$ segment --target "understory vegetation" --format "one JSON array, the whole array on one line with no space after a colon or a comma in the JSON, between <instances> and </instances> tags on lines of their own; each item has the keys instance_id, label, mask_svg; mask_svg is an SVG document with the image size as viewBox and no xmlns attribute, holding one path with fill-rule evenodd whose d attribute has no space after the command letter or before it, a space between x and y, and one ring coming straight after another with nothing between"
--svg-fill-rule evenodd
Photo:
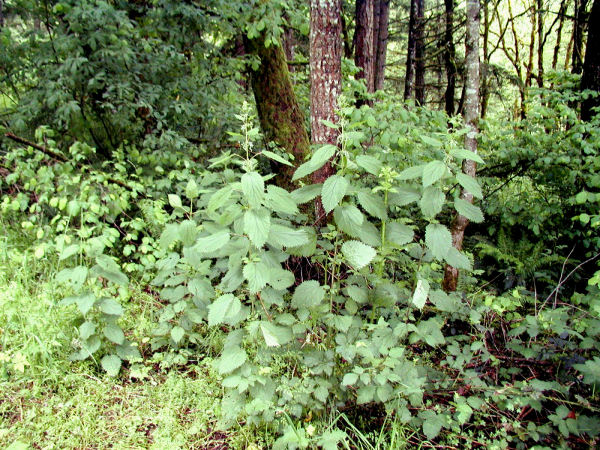
<instances>
[{"instance_id":1,"label":"understory vegetation","mask_svg":"<svg viewBox=\"0 0 600 450\"><path fill-rule=\"evenodd\" d=\"M244 77L261 62L255 54L231 54L239 28L248 40L265 33L275 46L285 21L304 39L309 34L305 7L291 2L219 2L219 8L176 2L24 2L8 2L15 23L0 30L2 131L0 175L0 445L4 448L362 448L594 448L600 436L600 210L600 115L582 121L581 104L598 93L580 89L580 75L557 71L544 74L546 85L529 89L520 115L505 114L501 101L490 105L497 113L479 121L477 153L465 148L465 137L474 132L462 117L402 99L393 88L369 94L353 61L344 58L336 121L320 121L340 135L334 143L317 143L301 160L271 140ZM307 74L301 63L291 75L300 108L308 112ZM458 216L469 221L462 247L454 245L454 224ZM443 289L446 267L460 269L457 290ZM477 178L464 172L464 161L478 163ZM323 182L312 177L324 169L331 171ZM32 25L34 19L47 22L45 30Z\"/></svg>"}]
</instances>

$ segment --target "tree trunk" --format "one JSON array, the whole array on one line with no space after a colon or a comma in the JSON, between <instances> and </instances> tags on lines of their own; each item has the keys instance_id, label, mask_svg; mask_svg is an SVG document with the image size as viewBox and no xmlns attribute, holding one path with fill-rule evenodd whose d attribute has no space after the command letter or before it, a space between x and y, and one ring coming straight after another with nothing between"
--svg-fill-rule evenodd
<instances>
[{"instance_id":1,"label":"tree trunk","mask_svg":"<svg viewBox=\"0 0 600 450\"><path fill-rule=\"evenodd\" d=\"M537 79L538 87L542 88L543 86L544 71L543 58L544 45L545 41L544 36L544 17L543 4L542 0L537 0L537 10L538 42L538 62L537 60L538 70Z\"/></svg>"},{"instance_id":2,"label":"tree trunk","mask_svg":"<svg viewBox=\"0 0 600 450\"><path fill-rule=\"evenodd\" d=\"M309 154L310 150L309 138L305 126L305 117L297 101L292 85L288 69L286 57L281 42L276 45L272 44L266 48L263 35L251 40L246 39L245 45L249 53L257 55L260 59L260 64L257 70L251 72L251 81L262 131L267 140L275 143L294 156L296 165L302 163L305 156ZM275 173L280 173L280 184L287 185L291 179L294 168L282 165L277 167Z\"/></svg>"},{"instance_id":3,"label":"tree trunk","mask_svg":"<svg viewBox=\"0 0 600 450\"><path fill-rule=\"evenodd\" d=\"M417 2L420 0L411 0L410 6L409 29L407 47L406 69L404 93L404 101L408 100L412 95L414 72L416 44L416 29L417 7Z\"/></svg>"},{"instance_id":4,"label":"tree trunk","mask_svg":"<svg viewBox=\"0 0 600 450\"><path fill-rule=\"evenodd\" d=\"M385 73L387 50L387 45L389 33L389 12L390 0L380 0L379 12L379 22L376 27L377 31L376 37L377 41L375 56L376 57L374 71L374 89L375 91L383 89Z\"/></svg>"},{"instance_id":5,"label":"tree trunk","mask_svg":"<svg viewBox=\"0 0 600 450\"><path fill-rule=\"evenodd\" d=\"M367 92L374 92L374 63L375 59L374 20L373 0L356 0L355 23L354 43L355 55L354 59L356 65L360 70L355 77L358 79L364 79L367 87Z\"/></svg>"},{"instance_id":6,"label":"tree trunk","mask_svg":"<svg viewBox=\"0 0 600 450\"><path fill-rule=\"evenodd\" d=\"M572 68L572 73L577 74L581 74L583 69L583 39L587 20L586 19L586 13L588 0L575 0L575 6L573 30Z\"/></svg>"},{"instance_id":7,"label":"tree trunk","mask_svg":"<svg viewBox=\"0 0 600 450\"><path fill-rule=\"evenodd\" d=\"M600 23L600 0L594 0L589 20L588 33L586 51L581 82L581 88L596 91L600 96L600 30L597 28ZM592 108L600 106L600 97L584 99L581 108L581 119L588 122L593 116Z\"/></svg>"},{"instance_id":8,"label":"tree trunk","mask_svg":"<svg viewBox=\"0 0 600 450\"><path fill-rule=\"evenodd\" d=\"M446 73L447 85L445 93L445 110L449 117L454 115L455 107L455 91L457 71L455 59L456 54L453 36L454 20L454 0L444 0L445 6L445 23L444 46L444 60Z\"/></svg>"},{"instance_id":9,"label":"tree trunk","mask_svg":"<svg viewBox=\"0 0 600 450\"><path fill-rule=\"evenodd\" d=\"M479 0L467 0L467 27L465 56L466 72L466 93L464 119L469 131L465 136L465 149L477 153L477 141L479 109L479 77L480 73L479 50L479 39L480 5ZM465 230L470 220L458 213L452 225L452 244L457 249L461 251ZM446 265L444 274L443 287L445 291L456 291L459 273L457 268ZM465 174L474 177L476 173L476 163L471 160L464 160L462 169ZM473 195L463 188L460 197L469 203L473 203Z\"/></svg>"},{"instance_id":10,"label":"tree trunk","mask_svg":"<svg viewBox=\"0 0 600 450\"><path fill-rule=\"evenodd\" d=\"M4 4L4 0L0 0L0 29L4 28L4 7L3 9Z\"/></svg>"},{"instance_id":11,"label":"tree trunk","mask_svg":"<svg viewBox=\"0 0 600 450\"><path fill-rule=\"evenodd\" d=\"M316 146L327 144L337 145L339 130L324 125L321 121L325 120L335 123L339 121L336 112L338 108L338 98L341 92L341 65L342 43L340 38L341 30L341 0L311 0L310 7L310 46L311 114L311 143ZM313 183L323 183L335 171L329 162L313 174ZM319 197L315 203L317 223L325 219L326 215Z\"/></svg>"},{"instance_id":12,"label":"tree trunk","mask_svg":"<svg viewBox=\"0 0 600 450\"><path fill-rule=\"evenodd\" d=\"M416 34L415 49L415 101L417 105L422 106L425 104L425 53L424 30L424 0L417 0Z\"/></svg>"},{"instance_id":13,"label":"tree trunk","mask_svg":"<svg viewBox=\"0 0 600 450\"><path fill-rule=\"evenodd\" d=\"M556 70L560 48L562 36L562 32L564 21L565 16L567 8L568 0L563 0L560 7L559 12L559 23L558 27L557 32L556 42L553 54L552 65L552 69Z\"/></svg>"}]
</instances>

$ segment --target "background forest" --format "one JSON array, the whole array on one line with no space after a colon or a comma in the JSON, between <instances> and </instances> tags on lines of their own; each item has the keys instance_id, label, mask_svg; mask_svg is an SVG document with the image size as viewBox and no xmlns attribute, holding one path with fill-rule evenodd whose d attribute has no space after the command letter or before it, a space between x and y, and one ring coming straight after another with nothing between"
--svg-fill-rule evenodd
<instances>
[{"instance_id":1,"label":"background forest","mask_svg":"<svg viewBox=\"0 0 600 450\"><path fill-rule=\"evenodd\" d=\"M2 448L294 448L596 448L600 433L600 113L600 0L212 0L0 0L0 432Z\"/></svg>"}]
</instances>

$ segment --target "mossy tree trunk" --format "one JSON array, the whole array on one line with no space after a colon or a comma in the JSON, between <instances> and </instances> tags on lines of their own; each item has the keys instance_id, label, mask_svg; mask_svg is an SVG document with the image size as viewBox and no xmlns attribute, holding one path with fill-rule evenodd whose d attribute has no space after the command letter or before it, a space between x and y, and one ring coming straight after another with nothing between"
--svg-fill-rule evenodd
<instances>
[{"instance_id":1,"label":"mossy tree trunk","mask_svg":"<svg viewBox=\"0 0 600 450\"><path fill-rule=\"evenodd\" d=\"M262 35L254 39L245 39L245 45L248 52L257 55L261 62L257 69L251 71L251 83L256 103L262 131L267 140L275 143L289 153L295 158L294 165L298 166L310 151L309 137L305 126L305 117L298 103L293 88L283 47L280 42L276 45L265 46L264 36ZM274 173L278 173L277 183L288 188L295 168L283 165L274 168Z\"/></svg>"},{"instance_id":2,"label":"mossy tree trunk","mask_svg":"<svg viewBox=\"0 0 600 450\"><path fill-rule=\"evenodd\" d=\"M592 108L600 106L600 32L597 25L600 24L600 0L594 0L589 20L588 34L585 58L581 83L581 88L596 91L599 96L593 97L589 97L583 101L581 109L581 116L582 120L589 121L593 115Z\"/></svg>"}]
</instances>

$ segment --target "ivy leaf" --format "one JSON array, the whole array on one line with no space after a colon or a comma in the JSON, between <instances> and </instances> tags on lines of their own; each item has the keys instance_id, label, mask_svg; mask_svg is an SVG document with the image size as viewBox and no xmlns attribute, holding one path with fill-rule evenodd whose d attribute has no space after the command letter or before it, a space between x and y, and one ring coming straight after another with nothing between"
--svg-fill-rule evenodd
<instances>
[{"instance_id":1,"label":"ivy leaf","mask_svg":"<svg viewBox=\"0 0 600 450\"><path fill-rule=\"evenodd\" d=\"M261 176L256 172L248 172L243 175L241 179L241 183L242 191L248 203L251 207L256 208L260 207L264 196L264 182Z\"/></svg>"},{"instance_id":2,"label":"ivy leaf","mask_svg":"<svg viewBox=\"0 0 600 450\"><path fill-rule=\"evenodd\" d=\"M106 371L109 376L116 377L120 370L122 362L121 358L116 355L107 355L102 358L101 362L102 368Z\"/></svg>"},{"instance_id":3,"label":"ivy leaf","mask_svg":"<svg viewBox=\"0 0 600 450\"><path fill-rule=\"evenodd\" d=\"M240 311L242 306L240 300L232 294L225 294L216 299L212 304L208 306L209 313L208 314L208 325L213 326L218 325L234 318Z\"/></svg>"},{"instance_id":4,"label":"ivy leaf","mask_svg":"<svg viewBox=\"0 0 600 450\"><path fill-rule=\"evenodd\" d=\"M464 189L470 193L475 197L481 199L483 198L483 193L481 187L478 182L475 178L464 173L457 173L456 178L459 183Z\"/></svg>"},{"instance_id":5,"label":"ivy leaf","mask_svg":"<svg viewBox=\"0 0 600 450\"><path fill-rule=\"evenodd\" d=\"M447 169L445 164L441 161L435 160L427 164L423 169L422 181L424 187L430 186L437 181L442 178Z\"/></svg>"},{"instance_id":6,"label":"ivy leaf","mask_svg":"<svg viewBox=\"0 0 600 450\"><path fill-rule=\"evenodd\" d=\"M323 287L315 280L308 280L297 286L294 292L291 303L292 307L298 308L305 307L310 308L318 306L323 301L325 294Z\"/></svg>"},{"instance_id":7,"label":"ivy leaf","mask_svg":"<svg viewBox=\"0 0 600 450\"><path fill-rule=\"evenodd\" d=\"M365 190L360 190L357 196L359 203L369 214L381 220L387 220L387 213L385 204L383 200L380 196L369 191Z\"/></svg>"},{"instance_id":8,"label":"ivy leaf","mask_svg":"<svg viewBox=\"0 0 600 450\"><path fill-rule=\"evenodd\" d=\"M321 195L323 207L327 213L330 213L340 202L345 195L349 186L349 182L342 176L338 175L332 175L324 182Z\"/></svg>"},{"instance_id":9,"label":"ivy leaf","mask_svg":"<svg viewBox=\"0 0 600 450\"><path fill-rule=\"evenodd\" d=\"M246 212L244 216L244 231L248 236L253 244L258 248L261 248L268 239L271 223L269 212L264 207L259 209L251 209Z\"/></svg>"},{"instance_id":10,"label":"ivy leaf","mask_svg":"<svg viewBox=\"0 0 600 450\"><path fill-rule=\"evenodd\" d=\"M362 168L369 173L376 176L379 174L382 164L378 159L372 156L366 155L360 155L356 157L356 162L358 166Z\"/></svg>"},{"instance_id":11,"label":"ivy leaf","mask_svg":"<svg viewBox=\"0 0 600 450\"><path fill-rule=\"evenodd\" d=\"M418 308L421 309L423 308L426 302L430 288L428 281L419 279L416 286L412 299L413 304Z\"/></svg>"},{"instance_id":12,"label":"ivy leaf","mask_svg":"<svg viewBox=\"0 0 600 450\"><path fill-rule=\"evenodd\" d=\"M450 232L444 225L438 224L429 224L426 228L425 241L427 246L430 250L435 258L442 260L445 256L452 245L452 237Z\"/></svg>"},{"instance_id":13,"label":"ivy leaf","mask_svg":"<svg viewBox=\"0 0 600 450\"><path fill-rule=\"evenodd\" d=\"M343 254L347 260L355 269L359 270L369 264L376 254L375 249L361 242L352 240L354 241L348 241L343 244L341 249Z\"/></svg>"},{"instance_id":14,"label":"ivy leaf","mask_svg":"<svg viewBox=\"0 0 600 450\"><path fill-rule=\"evenodd\" d=\"M441 212L445 200L445 196L442 190L439 187L429 186L424 189L422 197L420 201L420 205L423 215L428 218L432 218Z\"/></svg>"},{"instance_id":15,"label":"ivy leaf","mask_svg":"<svg viewBox=\"0 0 600 450\"><path fill-rule=\"evenodd\" d=\"M457 212L465 217L471 221L475 223L480 223L484 221L484 217L482 212L480 208L465 200L459 198L455 200L454 205Z\"/></svg>"}]
</instances>

